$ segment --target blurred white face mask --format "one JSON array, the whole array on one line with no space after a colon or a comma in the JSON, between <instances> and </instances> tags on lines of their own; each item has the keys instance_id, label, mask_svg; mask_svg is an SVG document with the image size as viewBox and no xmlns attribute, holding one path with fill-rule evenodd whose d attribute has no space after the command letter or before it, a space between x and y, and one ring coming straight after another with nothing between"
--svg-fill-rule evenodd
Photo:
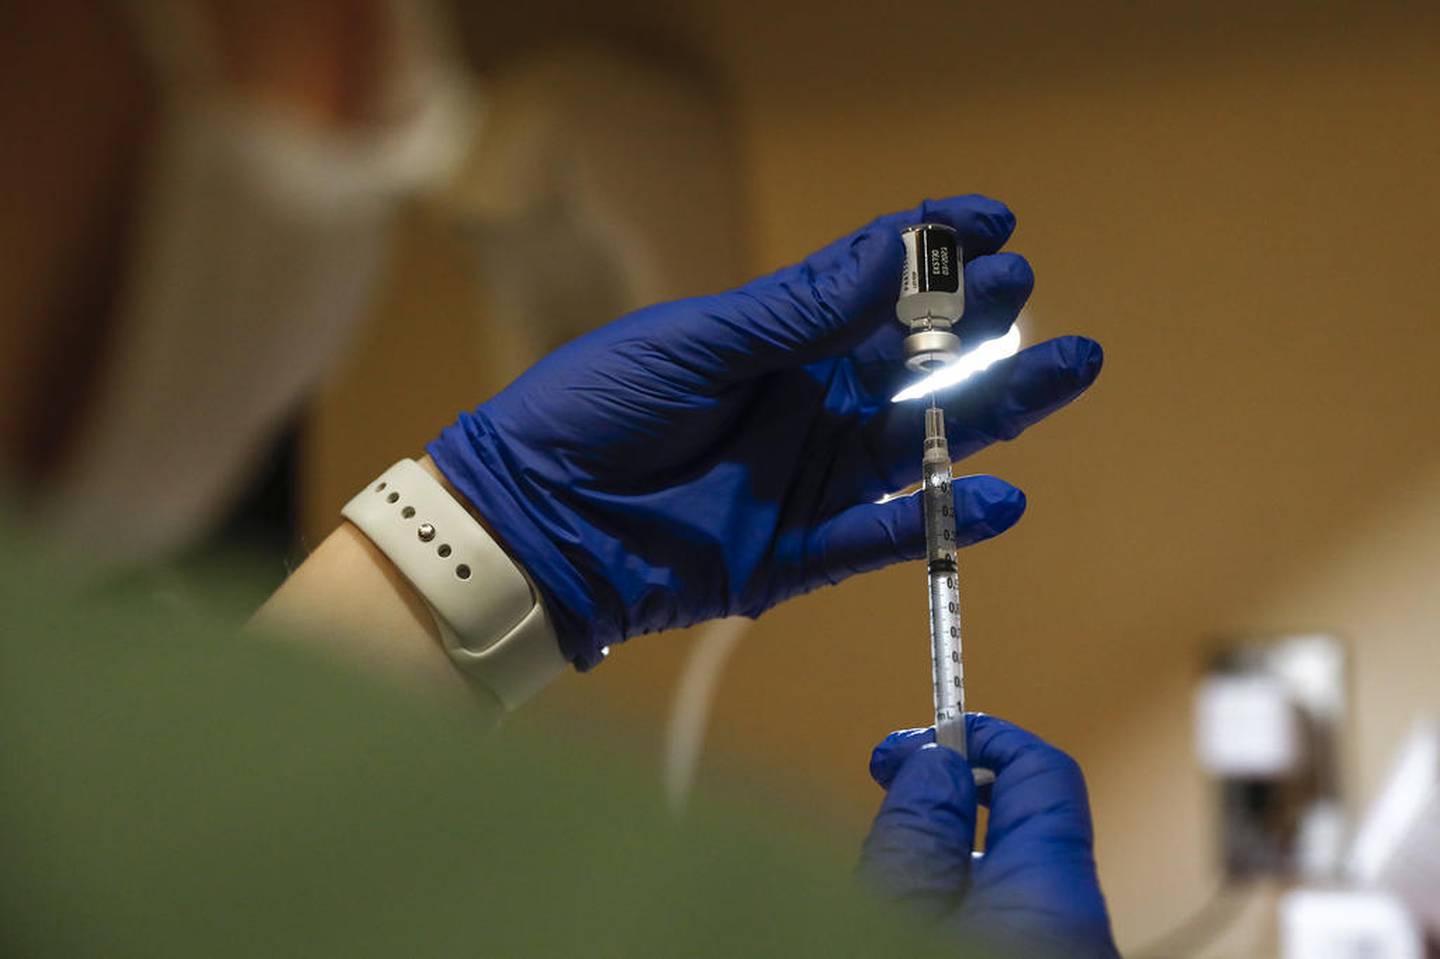
<instances>
[{"instance_id":1,"label":"blurred white face mask","mask_svg":"<svg viewBox=\"0 0 1440 959\"><path fill-rule=\"evenodd\" d=\"M172 24L194 26L194 17L171 17L183 4L141 4L135 7L156 12L140 19L160 80L162 108L130 270L101 383L63 474L43 508L49 530L102 561L141 561L186 544L215 521L256 466L256 458L336 356L364 313L385 258L398 201L442 177L459 157L471 120L461 84L415 36L401 61L408 67L385 94L400 101L402 119L344 135L313 129L296 120L224 98L196 31L177 36ZM415 5L396 3L398 26L415 26Z\"/></svg>"}]
</instances>

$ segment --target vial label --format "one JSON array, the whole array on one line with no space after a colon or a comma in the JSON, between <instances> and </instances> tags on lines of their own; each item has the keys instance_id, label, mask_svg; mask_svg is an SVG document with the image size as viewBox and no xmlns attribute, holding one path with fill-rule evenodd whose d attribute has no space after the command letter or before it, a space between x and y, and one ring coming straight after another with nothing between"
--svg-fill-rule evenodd
<instances>
[{"instance_id":1,"label":"vial label","mask_svg":"<svg viewBox=\"0 0 1440 959\"><path fill-rule=\"evenodd\" d=\"M961 269L959 252L954 231L938 226L924 226L901 233L905 256L900 291L901 297L925 292L948 293L953 294L959 292Z\"/></svg>"},{"instance_id":2,"label":"vial label","mask_svg":"<svg viewBox=\"0 0 1440 959\"><path fill-rule=\"evenodd\" d=\"M904 231L901 236L905 254L900 293L901 297L912 295L921 291L916 250L917 231Z\"/></svg>"}]
</instances>

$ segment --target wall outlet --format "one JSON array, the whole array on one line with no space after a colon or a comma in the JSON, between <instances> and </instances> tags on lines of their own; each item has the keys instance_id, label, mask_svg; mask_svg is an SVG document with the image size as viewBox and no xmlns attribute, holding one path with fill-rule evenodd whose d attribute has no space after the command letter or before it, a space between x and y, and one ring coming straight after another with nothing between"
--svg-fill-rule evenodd
<instances>
[{"instance_id":1,"label":"wall outlet","mask_svg":"<svg viewBox=\"0 0 1440 959\"><path fill-rule=\"evenodd\" d=\"M1339 866L1344 835L1339 789L1339 741L1346 703L1346 657L1342 644L1332 636L1308 634L1240 639L1226 643L1214 658L1196 693L1196 752L1203 769L1216 777L1223 862L1231 879L1263 875L1298 875L1318 879L1334 875Z\"/></svg>"}]
</instances>

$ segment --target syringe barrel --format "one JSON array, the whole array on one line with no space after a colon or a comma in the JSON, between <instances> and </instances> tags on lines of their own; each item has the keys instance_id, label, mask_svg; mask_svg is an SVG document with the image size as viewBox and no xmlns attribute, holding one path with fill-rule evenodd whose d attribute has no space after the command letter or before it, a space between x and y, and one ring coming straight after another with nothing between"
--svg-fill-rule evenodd
<instances>
[{"instance_id":1,"label":"syringe barrel","mask_svg":"<svg viewBox=\"0 0 1440 959\"><path fill-rule=\"evenodd\" d=\"M927 468L933 465L943 465L948 476L950 460L944 422L944 411L938 407L932 406L925 411L925 431L922 450L922 466Z\"/></svg>"},{"instance_id":2,"label":"syringe barrel","mask_svg":"<svg viewBox=\"0 0 1440 959\"><path fill-rule=\"evenodd\" d=\"M923 460L923 507L926 537L936 732L938 742L961 753L966 754L964 715L965 706L960 607L956 557L956 535L951 468L944 431L942 410L927 410L925 453Z\"/></svg>"}]
</instances>

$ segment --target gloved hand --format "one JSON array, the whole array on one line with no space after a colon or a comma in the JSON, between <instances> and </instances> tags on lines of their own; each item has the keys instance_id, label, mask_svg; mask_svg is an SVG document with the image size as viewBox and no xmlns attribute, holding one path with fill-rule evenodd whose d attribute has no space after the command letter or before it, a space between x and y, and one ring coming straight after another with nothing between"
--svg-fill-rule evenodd
<instances>
[{"instance_id":1,"label":"gloved hand","mask_svg":"<svg viewBox=\"0 0 1440 959\"><path fill-rule=\"evenodd\" d=\"M964 335L979 341L1006 331L1033 288L1033 274L1022 256L998 252L1016 222L1003 203L968 195L882 218L792 266L728 292L648 307L577 339L542 360L499 394L446 429L427 449L449 482L469 501L539 586L567 658L584 670L601 659L601 648L639 634L735 614L754 616L788 597L924 553L919 498L876 501L918 479L924 402L891 405L890 398L910 377L903 366L903 327L893 318L903 256L898 231L906 225L935 220L956 228L966 257ZM1102 351L1090 340L1071 337L1045 342L1004 361L945 397L950 448L956 459L1019 432L1078 396L1099 373ZM1019 489L981 475L953 483L961 545L992 537L1017 522L1026 502Z\"/></svg>"},{"instance_id":2,"label":"gloved hand","mask_svg":"<svg viewBox=\"0 0 1440 959\"><path fill-rule=\"evenodd\" d=\"M1094 863L1092 825L1084 779L1078 764L1065 753L1010 723L983 714L966 714L970 762L950 749L935 745L933 728L904 730L891 734L875 748L870 765L871 776L888 792L861 853L861 879L885 898L910 905L931 919L969 955L1085 959L1119 959ZM983 856L972 858L978 801L991 809ZM976 789L970 764L995 772L995 783Z\"/></svg>"}]
</instances>

